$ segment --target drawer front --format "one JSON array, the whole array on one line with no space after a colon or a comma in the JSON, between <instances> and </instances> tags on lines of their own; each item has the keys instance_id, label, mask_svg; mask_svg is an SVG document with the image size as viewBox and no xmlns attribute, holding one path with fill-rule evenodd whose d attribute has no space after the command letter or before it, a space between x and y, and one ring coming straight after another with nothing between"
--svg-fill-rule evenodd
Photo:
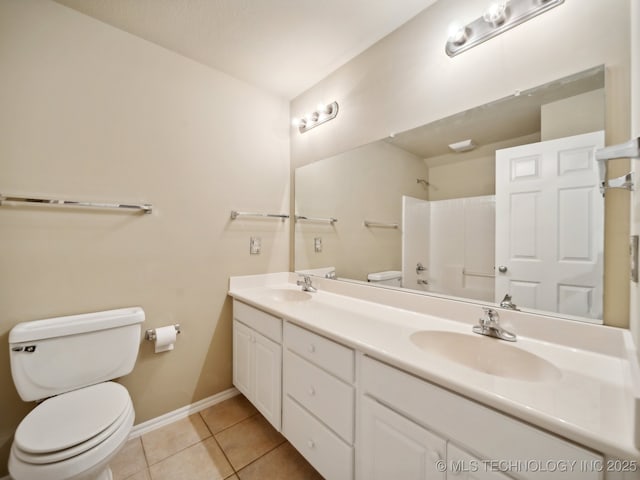
<instances>
[{"instance_id":1,"label":"drawer front","mask_svg":"<svg viewBox=\"0 0 640 480\"><path fill-rule=\"evenodd\" d=\"M355 358L354 351L333 341L285 321L284 330L285 341L287 348L293 351L336 376L350 383L354 383L355 371Z\"/></svg>"},{"instance_id":2,"label":"drawer front","mask_svg":"<svg viewBox=\"0 0 640 480\"><path fill-rule=\"evenodd\" d=\"M352 445L354 437L354 421L355 393L353 387L339 380L290 351L285 351L284 358L284 393L291 396L346 441Z\"/></svg>"},{"instance_id":3,"label":"drawer front","mask_svg":"<svg viewBox=\"0 0 640 480\"><path fill-rule=\"evenodd\" d=\"M283 413L283 433L290 442L324 478L334 480L353 480L353 449L341 440L293 400L285 394Z\"/></svg>"},{"instance_id":4,"label":"drawer front","mask_svg":"<svg viewBox=\"0 0 640 480\"><path fill-rule=\"evenodd\" d=\"M416 420L426 427L442 435L457 444L474 451L486 460L506 460L525 463L529 460L539 461L541 465L568 463L575 461L577 465L596 464L604 459L600 455L503 414L370 358L363 357L361 376L363 392L387 404L397 411ZM563 480L601 480L603 475L598 472L586 472L577 469L563 473ZM513 473L518 479L555 479L558 472L541 470Z\"/></svg>"},{"instance_id":5,"label":"drawer front","mask_svg":"<svg viewBox=\"0 0 640 480\"><path fill-rule=\"evenodd\" d=\"M253 307L234 299L233 302L233 318L247 325L268 338L282 345L282 320L279 318Z\"/></svg>"}]
</instances>

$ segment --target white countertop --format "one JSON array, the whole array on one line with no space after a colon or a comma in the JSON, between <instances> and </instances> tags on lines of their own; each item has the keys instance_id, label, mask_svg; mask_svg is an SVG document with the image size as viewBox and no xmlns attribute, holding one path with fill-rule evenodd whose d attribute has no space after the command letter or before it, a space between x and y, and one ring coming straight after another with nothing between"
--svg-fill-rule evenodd
<instances>
[{"instance_id":1,"label":"white countertop","mask_svg":"<svg viewBox=\"0 0 640 480\"><path fill-rule=\"evenodd\" d=\"M232 297L274 314L443 387L607 455L624 459L640 460L640 451L634 444L635 421L634 408L638 396L636 355L629 332L625 330L584 324L517 312L498 311L517 327L518 339L514 346L548 360L562 372L559 379L539 382L500 377L481 372L420 349L409 340L412 333L423 330L443 330L468 334L482 312L479 305L366 286L359 286L322 279L313 279L319 291L311 294L311 299L301 301L282 301L272 294L280 290L301 290L295 284L295 275L284 273L231 278L229 293ZM388 299L394 306L377 303Z\"/></svg>"}]
</instances>

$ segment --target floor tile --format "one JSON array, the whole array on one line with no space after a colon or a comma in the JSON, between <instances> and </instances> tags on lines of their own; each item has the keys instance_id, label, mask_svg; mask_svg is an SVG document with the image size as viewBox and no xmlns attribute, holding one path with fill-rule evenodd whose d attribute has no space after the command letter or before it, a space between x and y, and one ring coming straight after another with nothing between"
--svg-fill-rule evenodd
<instances>
[{"instance_id":1,"label":"floor tile","mask_svg":"<svg viewBox=\"0 0 640 480\"><path fill-rule=\"evenodd\" d=\"M151 480L218 480L226 478L233 475L234 471L214 438L210 437L204 441L190 447L150 467Z\"/></svg>"},{"instance_id":2,"label":"floor tile","mask_svg":"<svg viewBox=\"0 0 640 480\"><path fill-rule=\"evenodd\" d=\"M323 480L323 478L295 449L290 443L286 442L242 469L238 473L240 480Z\"/></svg>"},{"instance_id":3,"label":"floor tile","mask_svg":"<svg viewBox=\"0 0 640 480\"><path fill-rule=\"evenodd\" d=\"M215 435L224 452L236 471L237 471L282 443L285 441L284 437L274 429L262 415L255 415Z\"/></svg>"},{"instance_id":4,"label":"floor tile","mask_svg":"<svg viewBox=\"0 0 640 480\"><path fill-rule=\"evenodd\" d=\"M242 395L237 396L221 402L200 412L202 417L212 433L217 433L227 428L236 424L245 419L258 413L255 407Z\"/></svg>"},{"instance_id":5,"label":"floor tile","mask_svg":"<svg viewBox=\"0 0 640 480\"><path fill-rule=\"evenodd\" d=\"M114 480L123 480L128 478L137 473L146 469L147 465L140 437L127 442L119 453L113 458L109 464L113 475Z\"/></svg>"},{"instance_id":6,"label":"floor tile","mask_svg":"<svg viewBox=\"0 0 640 480\"><path fill-rule=\"evenodd\" d=\"M126 478L126 480L151 480L151 478L150 473L148 468L145 468L145 469L137 473L132 476Z\"/></svg>"},{"instance_id":7,"label":"floor tile","mask_svg":"<svg viewBox=\"0 0 640 480\"><path fill-rule=\"evenodd\" d=\"M146 434L142 435L142 442L146 456L149 465L152 465L190 446L195 444L211 435L204 422L198 413L177 421Z\"/></svg>"}]
</instances>

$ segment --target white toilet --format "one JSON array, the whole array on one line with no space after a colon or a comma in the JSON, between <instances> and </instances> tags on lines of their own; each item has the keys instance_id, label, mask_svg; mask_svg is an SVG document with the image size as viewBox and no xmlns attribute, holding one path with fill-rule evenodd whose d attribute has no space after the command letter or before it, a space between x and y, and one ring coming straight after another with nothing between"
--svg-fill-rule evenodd
<instances>
[{"instance_id":1,"label":"white toilet","mask_svg":"<svg viewBox=\"0 0 640 480\"><path fill-rule=\"evenodd\" d=\"M381 272L377 272L369 273L367 277L368 282L379 285L386 285L398 287L401 287L402 273L401 271L383 271Z\"/></svg>"},{"instance_id":2,"label":"white toilet","mask_svg":"<svg viewBox=\"0 0 640 480\"><path fill-rule=\"evenodd\" d=\"M144 320L144 311L138 307L19 323L9 333L11 373L18 393L24 401L45 400L37 406L22 420L16 431L9 458L9 471L13 480L109 480L113 477L107 464L127 441L134 419L134 410L128 391L120 384L108 381L130 373L135 365L140 342L141 325Z\"/></svg>"}]
</instances>

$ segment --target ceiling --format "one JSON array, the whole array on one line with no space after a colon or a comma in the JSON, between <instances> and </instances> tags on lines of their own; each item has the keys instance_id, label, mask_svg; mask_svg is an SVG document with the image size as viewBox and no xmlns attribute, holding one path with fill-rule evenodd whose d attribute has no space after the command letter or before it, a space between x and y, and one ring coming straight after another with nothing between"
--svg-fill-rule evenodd
<instances>
[{"instance_id":1,"label":"ceiling","mask_svg":"<svg viewBox=\"0 0 640 480\"><path fill-rule=\"evenodd\" d=\"M599 89L604 88L604 67L601 66L563 78L518 94L495 101L393 136L384 140L425 160L429 167L465 160L486 154L486 150L479 149L469 152L455 154L448 148L449 144L471 138L478 147L492 146L495 151L495 144L540 132L541 124L541 107L546 104L577 95Z\"/></svg>"},{"instance_id":2,"label":"ceiling","mask_svg":"<svg viewBox=\"0 0 640 480\"><path fill-rule=\"evenodd\" d=\"M289 99L296 97L348 61L413 17L437 0L130 0L54 0L80 12L283 97Z\"/></svg>"}]
</instances>

